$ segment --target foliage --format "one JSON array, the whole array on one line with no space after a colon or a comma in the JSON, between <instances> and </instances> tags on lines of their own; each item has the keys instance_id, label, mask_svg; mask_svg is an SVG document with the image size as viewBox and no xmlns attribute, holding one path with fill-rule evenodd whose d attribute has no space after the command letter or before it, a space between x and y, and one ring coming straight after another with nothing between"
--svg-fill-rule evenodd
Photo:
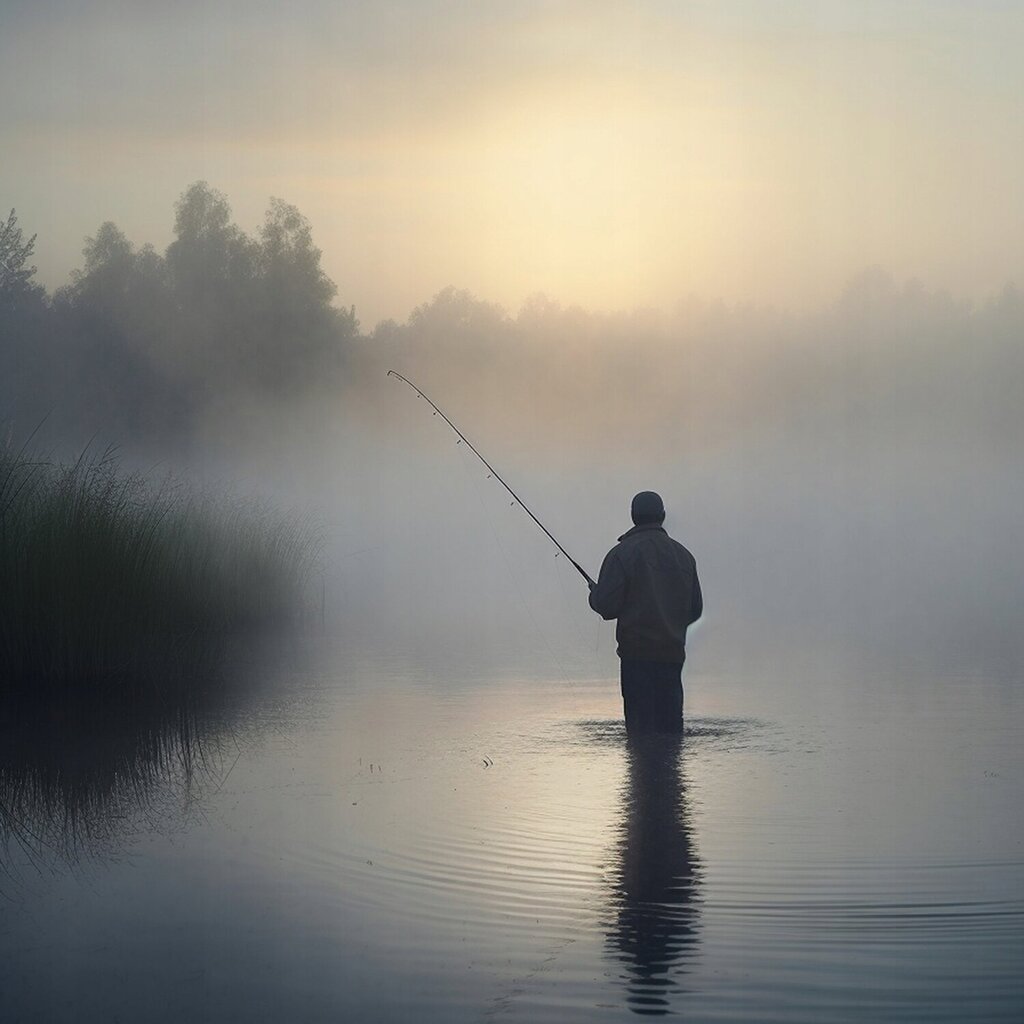
<instances>
[{"instance_id":1,"label":"foliage","mask_svg":"<svg viewBox=\"0 0 1024 1024\"><path fill-rule=\"evenodd\" d=\"M13 213L0 229L0 300L0 408L19 430L29 430L45 416L54 415L58 435L87 438L99 433L138 442L186 443L206 410L255 406L270 415L297 396L337 384L346 345L359 332L354 310L333 307L336 287L323 271L309 223L294 206L272 198L260 233L252 238L233 224L227 198L201 181L186 189L175 206L175 238L162 255L149 245L137 249L113 223L107 221L85 242L82 266L48 304L42 289L27 284L35 268L26 266L35 239L24 240ZM32 289L37 304L30 317L5 298L19 288L22 299Z\"/></svg>"},{"instance_id":2,"label":"foliage","mask_svg":"<svg viewBox=\"0 0 1024 1024\"><path fill-rule=\"evenodd\" d=\"M300 609L303 591L317 551L309 527L259 506L215 501L179 486L153 490L141 477L122 472L111 452L61 467L8 449L0 451L0 575L6 583L0 593L0 661L4 666L5 696L34 693L55 694L85 686L137 692L164 678L159 667L202 639L287 618Z\"/></svg>"},{"instance_id":3,"label":"foliage","mask_svg":"<svg viewBox=\"0 0 1024 1024\"><path fill-rule=\"evenodd\" d=\"M6 222L0 224L0 296L6 296L24 288L36 271L35 266L26 266L27 261L34 252L35 234L25 242L22 230L17 225L16 211L12 208Z\"/></svg>"}]
</instances>

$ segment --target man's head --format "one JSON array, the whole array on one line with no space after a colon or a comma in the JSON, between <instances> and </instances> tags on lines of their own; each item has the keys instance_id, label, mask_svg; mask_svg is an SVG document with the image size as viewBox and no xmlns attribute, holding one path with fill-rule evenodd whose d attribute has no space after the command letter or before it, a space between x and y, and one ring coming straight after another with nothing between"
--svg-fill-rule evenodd
<instances>
[{"instance_id":1,"label":"man's head","mask_svg":"<svg viewBox=\"0 0 1024 1024\"><path fill-rule=\"evenodd\" d=\"M665 519L665 509L661 496L654 491L644 491L635 495L631 504L631 514L634 525L661 524Z\"/></svg>"}]
</instances>

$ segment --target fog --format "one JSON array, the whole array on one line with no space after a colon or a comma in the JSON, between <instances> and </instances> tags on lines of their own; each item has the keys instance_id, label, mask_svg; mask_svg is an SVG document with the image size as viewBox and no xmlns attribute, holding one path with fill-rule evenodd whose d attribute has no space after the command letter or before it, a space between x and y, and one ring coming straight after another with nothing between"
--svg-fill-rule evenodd
<instances>
[{"instance_id":1,"label":"fog","mask_svg":"<svg viewBox=\"0 0 1024 1024\"><path fill-rule=\"evenodd\" d=\"M40 281L57 289L78 264L79 241L109 217L129 236L163 250L174 235L166 212L185 184L202 177L228 193L247 231L259 224L270 193L294 202L315 224L327 274L349 290L368 326L388 317L403 320L414 306L451 283L513 309L538 289L593 310L672 305L684 294L808 309L829 302L860 267L881 261L900 280L913 276L978 300L1024 272L1013 224L1021 202L1020 44L1024 15L1015 3L756 3L749 0L681 4L498 0L475 8L442 0L402 0L374 5L297 0L286 9L264 4L244 12L215 0L179 4L172 13L153 5L8 1L0 39L0 192L40 237Z\"/></svg>"},{"instance_id":2,"label":"fog","mask_svg":"<svg viewBox=\"0 0 1024 1024\"><path fill-rule=\"evenodd\" d=\"M1024 320L1023 3L930 1L540 0L141 4L6 0L0 6L0 739L0 987L15 1019L285 1019L610 1021L679 1011L700 1019L975 1019L1020 1019L1024 818L1019 813L1024 584ZM587 581L630 524L631 497L649 489L664 496L667 532L695 555L705 613L686 633L685 724L669 744L625 728L615 630L589 608Z\"/></svg>"},{"instance_id":3,"label":"fog","mask_svg":"<svg viewBox=\"0 0 1024 1024\"><path fill-rule=\"evenodd\" d=\"M861 272L831 301L803 314L690 300L673 309L594 313L536 294L514 312L450 287L414 308L405 320L363 328L322 270L310 223L290 204L274 200L258 236L235 227L226 197L200 182L185 191L177 205L175 239L163 253L132 242L109 223L87 241L83 268L52 295L33 281L30 226L8 220L0 399L9 442L57 455L114 443L128 464L156 477L184 473L219 489L258 493L315 518L327 541L319 580L326 631L403 649L456 647L510 668L529 661L557 674L592 674L614 664L611 630L588 611L582 579L427 404L385 372L392 367L411 379L452 418L573 556L594 576L605 552L628 527L628 500L637 489L656 489L666 498L668 530L696 554L706 597L706 616L693 635L692 670L712 674L736 665L782 675L795 664L873 670L938 667L962 673L1015 671L1023 652L1015 624L1024 577L1019 512L1024 494L1018 447L1024 298L1010 287L977 304L876 268Z\"/></svg>"},{"instance_id":4,"label":"fog","mask_svg":"<svg viewBox=\"0 0 1024 1024\"><path fill-rule=\"evenodd\" d=\"M1022 307L1012 291L974 309L916 284L898 285L877 270L858 277L835 302L807 317L689 305L669 315L594 316L535 300L510 321L467 297L447 292L401 327L367 343L374 423L389 445L370 460L367 537L379 523L395 561L395 593L381 603L414 622L430 609L431 628L459 643L481 618L498 633L511 627L527 650L542 643L563 657L586 659L594 645L610 656L609 633L591 626L580 579L528 520L412 393L383 377L386 366L397 366L447 411L577 559L594 573L604 552L628 526L628 500L639 489L658 489L668 504L667 528L696 552L708 608L692 643L698 672L759 665L770 675L807 662L823 670L845 666L1011 671L1021 654L1015 626L1021 575L1018 515L1021 486L1012 439L1020 433L1020 413L1013 393L1021 359L1015 338ZM388 556L367 553L361 570L373 574ZM366 459L370 439L356 445Z\"/></svg>"}]
</instances>

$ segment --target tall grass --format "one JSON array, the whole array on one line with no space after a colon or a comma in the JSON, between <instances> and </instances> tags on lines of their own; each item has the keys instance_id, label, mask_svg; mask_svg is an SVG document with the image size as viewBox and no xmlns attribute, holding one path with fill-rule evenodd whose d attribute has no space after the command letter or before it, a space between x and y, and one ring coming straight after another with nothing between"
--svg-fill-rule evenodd
<instances>
[{"instance_id":1,"label":"tall grass","mask_svg":"<svg viewBox=\"0 0 1024 1024\"><path fill-rule=\"evenodd\" d=\"M0 666L4 696L54 696L104 688L123 694L141 694L167 683L166 666L210 638L295 616L318 552L315 538L308 525L254 503L220 500L195 494L181 484L153 488L141 476L123 471L112 453L84 457L64 467L9 449L0 449Z\"/></svg>"}]
</instances>

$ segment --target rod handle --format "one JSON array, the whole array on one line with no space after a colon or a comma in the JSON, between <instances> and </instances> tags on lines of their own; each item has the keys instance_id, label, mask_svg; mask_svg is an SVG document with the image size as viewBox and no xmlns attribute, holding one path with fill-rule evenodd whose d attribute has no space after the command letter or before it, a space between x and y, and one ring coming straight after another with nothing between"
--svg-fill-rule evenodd
<instances>
[{"instance_id":1,"label":"rod handle","mask_svg":"<svg viewBox=\"0 0 1024 1024\"><path fill-rule=\"evenodd\" d=\"M584 577L591 589L596 586L596 582L590 576L576 561L570 558L570 560L579 573Z\"/></svg>"}]
</instances>

